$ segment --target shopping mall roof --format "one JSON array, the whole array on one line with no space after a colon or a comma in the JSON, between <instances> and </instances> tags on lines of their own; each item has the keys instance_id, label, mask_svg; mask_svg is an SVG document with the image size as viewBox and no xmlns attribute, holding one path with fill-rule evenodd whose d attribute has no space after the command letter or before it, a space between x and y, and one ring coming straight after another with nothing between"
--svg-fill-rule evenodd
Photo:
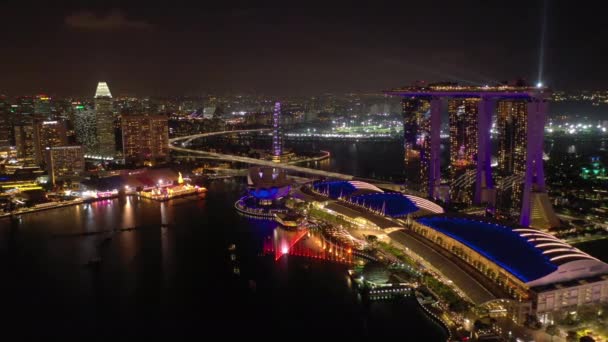
<instances>
[{"instance_id":1,"label":"shopping mall roof","mask_svg":"<svg viewBox=\"0 0 608 342\"><path fill-rule=\"evenodd\" d=\"M431 213L435 214L444 212L440 206L426 199L419 197L398 192L391 192L385 191L372 184L360 181L331 181L327 182L321 182L313 184L313 188L317 193L330 198L342 200L352 204L375 212L382 215L396 218L405 216L410 214Z\"/></svg>"},{"instance_id":2,"label":"shopping mall roof","mask_svg":"<svg viewBox=\"0 0 608 342\"><path fill-rule=\"evenodd\" d=\"M462 243L495 263L531 287L582 278L604 273L608 273L608 265L547 233L532 228L514 228L473 217L458 217L442 215L418 218L417 222L434 229Z\"/></svg>"}]
</instances>

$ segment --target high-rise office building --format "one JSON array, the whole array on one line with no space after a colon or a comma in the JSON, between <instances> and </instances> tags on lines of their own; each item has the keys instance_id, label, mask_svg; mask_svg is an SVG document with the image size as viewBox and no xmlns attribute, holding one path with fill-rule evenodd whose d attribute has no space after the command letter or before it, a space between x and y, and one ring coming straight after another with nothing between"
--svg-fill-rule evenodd
<instances>
[{"instance_id":1,"label":"high-rise office building","mask_svg":"<svg viewBox=\"0 0 608 342\"><path fill-rule=\"evenodd\" d=\"M9 103L6 97L0 94L0 147L4 147L11 146L13 142L13 124L11 108Z\"/></svg>"},{"instance_id":2,"label":"high-rise office building","mask_svg":"<svg viewBox=\"0 0 608 342\"><path fill-rule=\"evenodd\" d=\"M164 162L169 158L168 137L168 117L161 115L121 115L122 129L123 153L126 164L143 165L152 165Z\"/></svg>"},{"instance_id":3,"label":"high-rise office building","mask_svg":"<svg viewBox=\"0 0 608 342\"><path fill-rule=\"evenodd\" d=\"M52 184L61 179L68 178L77 177L83 174L85 169L84 152L82 146L58 146L54 147L49 147L45 149L45 165Z\"/></svg>"},{"instance_id":4,"label":"high-rise office building","mask_svg":"<svg viewBox=\"0 0 608 342\"><path fill-rule=\"evenodd\" d=\"M74 128L77 142L83 146L87 152L96 152L97 140L96 128L97 130L96 114L94 108L80 102L74 102L72 105L72 110L74 114Z\"/></svg>"},{"instance_id":5,"label":"high-rise office building","mask_svg":"<svg viewBox=\"0 0 608 342\"><path fill-rule=\"evenodd\" d=\"M36 162L40 164L44 162L44 152L47 148L67 145L67 132L65 122L58 120L49 121L47 120L36 120L34 123L35 130L34 134L36 153Z\"/></svg>"},{"instance_id":6,"label":"high-rise office building","mask_svg":"<svg viewBox=\"0 0 608 342\"><path fill-rule=\"evenodd\" d=\"M97 142L97 152L104 157L114 157L116 153L115 129L114 125L115 117L113 111L113 107L112 96L106 82L99 82L96 91L94 99L95 105L96 126Z\"/></svg>"},{"instance_id":7,"label":"high-rise office building","mask_svg":"<svg viewBox=\"0 0 608 342\"><path fill-rule=\"evenodd\" d=\"M38 117L47 120L52 120L51 101L51 97L44 94L40 94L35 96L34 101L34 113Z\"/></svg>"},{"instance_id":8,"label":"high-rise office building","mask_svg":"<svg viewBox=\"0 0 608 342\"><path fill-rule=\"evenodd\" d=\"M36 134L36 130L34 124L32 120L28 123L24 122L14 126L14 133L15 143L17 151L17 158L22 159L30 163L36 163L37 159L36 150L36 140L35 138Z\"/></svg>"},{"instance_id":9,"label":"high-rise office building","mask_svg":"<svg viewBox=\"0 0 608 342\"><path fill-rule=\"evenodd\" d=\"M508 204L503 206L511 208L517 208L521 205L523 185L523 179L525 172L526 164L527 124L527 101L508 100L498 101L497 114L497 120L496 124L498 135L498 163L497 168L499 177L503 178L503 192L502 197L507 196L501 203Z\"/></svg>"},{"instance_id":10,"label":"high-rise office building","mask_svg":"<svg viewBox=\"0 0 608 342\"><path fill-rule=\"evenodd\" d=\"M15 109L17 114L26 116L34 114L34 100L32 97L26 96L20 96L22 97L18 97L16 101L16 105Z\"/></svg>"},{"instance_id":11,"label":"high-rise office building","mask_svg":"<svg viewBox=\"0 0 608 342\"><path fill-rule=\"evenodd\" d=\"M477 121L479 102L479 98L466 98L462 99L454 98L448 100L449 133L450 145L450 174L452 187L451 188L451 200L458 202L471 204L473 201L474 190L473 186L474 174L472 171L475 167L478 149L478 136ZM458 182L456 180L462 177Z\"/></svg>"},{"instance_id":12,"label":"high-rise office building","mask_svg":"<svg viewBox=\"0 0 608 342\"><path fill-rule=\"evenodd\" d=\"M67 134L64 122L60 121L32 120L30 117L29 120L25 120L14 127L14 133L17 150L17 157L29 160L37 164L42 164L44 161L44 152L47 147L53 147L67 145Z\"/></svg>"}]
</instances>

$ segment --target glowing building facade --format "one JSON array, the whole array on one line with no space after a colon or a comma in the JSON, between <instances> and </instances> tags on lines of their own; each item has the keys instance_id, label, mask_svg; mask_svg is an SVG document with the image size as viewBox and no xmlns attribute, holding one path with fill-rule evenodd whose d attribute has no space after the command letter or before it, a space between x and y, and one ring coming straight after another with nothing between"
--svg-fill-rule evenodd
<instances>
[{"instance_id":1,"label":"glowing building facade","mask_svg":"<svg viewBox=\"0 0 608 342\"><path fill-rule=\"evenodd\" d=\"M501 206L511 208L517 208L521 205L523 186L523 179L525 174L526 162L527 117L527 101L504 100L498 102L496 126L498 133L498 151L497 155L498 163L497 167L498 175L502 181Z\"/></svg>"},{"instance_id":2,"label":"glowing building facade","mask_svg":"<svg viewBox=\"0 0 608 342\"><path fill-rule=\"evenodd\" d=\"M13 140L12 117L13 119L10 106L5 96L0 95L0 147L10 146Z\"/></svg>"},{"instance_id":3,"label":"glowing building facade","mask_svg":"<svg viewBox=\"0 0 608 342\"><path fill-rule=\"evenodd\" d=\"M166 162L169 156L168 139L168 117L161 115L121 115L122 129L123 155L127 164L144 165L154 165L160 163Z\"/></svg>"},{"instance_id":4,"label":"glowing building facade","mask_svg":"<svg viewBox=\"0 0 608 342\"><path fill-rule=\"evenodd\" d=\"M96 127L97 129L95 110L79 102L72 103L72 109L74 113L74 128L77 142L83 146L87 152L92 152L96 151L97 144L97 140Z\"/></svg>"},{"instance_id":5,"label":"glowing building facade","mask_svg":"<svg viewBox=\"0 0 608 342\"><path fill-rule=\"evenodd\" d=\"M428 186L428 160L423 161L421 157L429 155L430 143L428 137L430 137L430 127L429 116L430 102L426 100L415 98L405 98L401 100L403 124L404 126L404 155L405 177L405 185L410 188L418 190L426 189Z\"/></svg>"},{"instance_id":6,"label":"glowing building facade","mask_svg":"<svg viewBox=\"0 0 608 342\"><path fill-rule=\"evenodd\" d=\"M114 125L115 117L113 111L113 107L112 96L106 82L99 82L97 88L94 99L95 105L96 127L98 154L105 157L113 157L116 153L115 130Z\"/></svg>"},{"instance_id":7,"label":"glowing building facade","mask_svg":"<svg viewBox=\"0 0 608 342\"><path fill-rule=\"evenodd\" d=\"M54 184L58 180L67 178L78 177L84 173L85 168L84 151L82 146L60 146L56 147L50 147L45 150L46 169L50 177L51 183Z\"/></svg>"},{"instance_id":8,"label":"glowing building facade","mask_svg":"<svg viewBox=\"0 0 608 342\"><path fill-rule=\"evenodd\" d=\"M457 202L470 204L473 203L474 190L473 185L474 177L468 177L473 173L467 171L474 169L478 152L478 132L477 121L479 102L479 98L454 98L448 100L448 107L450 146L450 177L452 182L451 193L451 200ZM461 181L455 181L462 177Z\"/></svg>"},{"instance_id":9,"label":"glowing building facade","mask_svg":"<svg viewBox=\"0 0 608 342\"><path fill-rule=\"evenodd\" d=\"M39 94L34 99L34 113L38 116L36 117L42 118L46 120L51 120L52 116L51 97L44 94Z\"/></svg>"},{"instance_id":10,"label":"glowing building facade","mask_svg":"<svg viewBox=\"0 0 608 342\"><path fill-rule=\"evenodd\" d=\"M35 129L33 123L27 124L19 124L14 127L14 133L15 143L17 151L17 158L25 160L34 163L36 160L36 150L35 133Z\"/></svg>"},{"instance_id":11,"label":"glowing building facade","mask_svg":"<svg viewBox=\"0 0 608 342\"><path fill-rule=\"evenodd\" d=\"M442 100L476 99L470 103L471 112L475 112L472 106L477 101L476 120L468 120L477 134L476 144L477 148L473 176L475 177L473 202L479 204L486 203L494 206L496 196L491 165L491 148L490 133L492 117L496 110L496 102L501 100L526 101L526 142L525 171L520 220L521 226L543 228L559 226L559 222L549 202L544 179L543 148L544 125L548 107L548 97L551 91L544 86L533 87L522 84L511 85L503 84L491 86L464 86L453 83L439 83L427 85L418 85L390 90L385 94L400 96L406 99L416 98L421 99L430 99L430 152L428 158L425 154L426 146L421 147L421 164L428 160L428 196L435 199L445 199L446 187L441 182L440 154L441 150L440 134L442 109ZM465 147L462 156L466 161L473 153ZM421 165L420 169L424 170L425 166ZM424 131L420 124L420 132ZM474 141L472 135L469 140Z\"/></svg>"}]
</instances>

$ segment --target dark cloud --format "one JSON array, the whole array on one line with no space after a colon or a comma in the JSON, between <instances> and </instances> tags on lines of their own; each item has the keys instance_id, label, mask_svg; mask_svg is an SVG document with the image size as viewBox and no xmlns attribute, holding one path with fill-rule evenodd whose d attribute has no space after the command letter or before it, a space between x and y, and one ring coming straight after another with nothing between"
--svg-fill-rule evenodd
<instances>
[{"instance_id":1,"label":"dark cloud","mask_svg":"<svg viewBox=\"0 0 608 342\"><path fill-rule=\"evenodd\" d=\"M69 27L77 29L96 30L109 30L132 29L146 30L152 28L152 25L144 21L140 21L128 19L122 11L118 10L114 10L109 13L104 15L97 15L90 11L82 11L68 15L65 19L65 24Z\"/></svg>"}]
</instances>

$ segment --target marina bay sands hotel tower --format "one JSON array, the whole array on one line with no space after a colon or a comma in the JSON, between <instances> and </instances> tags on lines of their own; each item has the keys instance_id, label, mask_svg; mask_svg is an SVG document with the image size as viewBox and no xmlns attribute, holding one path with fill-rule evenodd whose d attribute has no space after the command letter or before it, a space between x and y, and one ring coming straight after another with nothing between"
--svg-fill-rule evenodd
<instances>
[{"instance_id":1,"label":"marina bay sands hotel tower","mask_svg":"<svg viewBox=\"0 0 608 342\"><path fill-rule=\"evenodd\" d=\"M455 166L464 165L472 170L472 180L474 184L473 203L495 205L497 192L492 173L491 161L492 147L490 136L492 119L500 105L501 110L507 105L525 109L524 114L519 116L519 120L526 120L520 126L525 132L524 146L517 146L517 150L526 151L519 154L525 167L521 172L523 187L519 219L521 225L525 227L534 227L543 229L560 225L552 208L546 190L543 163L543 146L545 118L547 113L550 90L543 86L533 87L525 85L464 86L453 83L438 83L387 90L386 94L402 97L405 142L406 186L418 186L432 198L450 201L452 183L442 182L440 159L441 138L440 131L444 103L452 103L456 100L466 101L469 114L477 117L458 121L459 126L466 125L469 137L473 131L475 136L465 139L476 146L468 146L465 154L476 154L466 163L461 163ZM459 159L451 155L450 160Z\"/></svg>"}]
</instances>

